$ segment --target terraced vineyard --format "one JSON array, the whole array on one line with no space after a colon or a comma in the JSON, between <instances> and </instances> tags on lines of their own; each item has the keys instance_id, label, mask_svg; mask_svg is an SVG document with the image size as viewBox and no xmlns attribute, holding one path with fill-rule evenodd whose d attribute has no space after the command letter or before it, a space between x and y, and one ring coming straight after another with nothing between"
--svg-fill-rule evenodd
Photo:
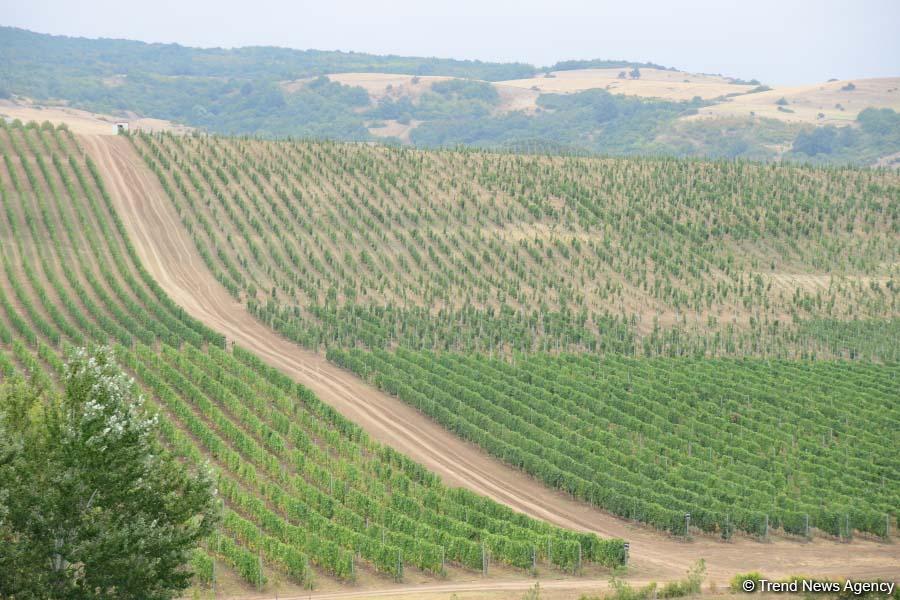
<instances>
[{"instance_id":1,"label":"terraced vineyard","mask_svg":"<svg viewBox=\"0 0 900 600\"><path fill-rule=\"evenodd\" d=\"M612 160L492 154L463 151L430 152L352 144L262 141L201 136L135 135L131 141L161 181L207 265L221 283L263 321L305 346L434 349L508 354L513 351L597 351L636 355L682 354L897 359L897 291L900 178L895 172L659 159Z\"/></svg>"},{"instance_id":2,"label":"terraced vineyard","mask_svg":"<svg viewBox=\"0 0 900 600\"><path fill-rule=\"evenodd\" d=\"M530 355L508 362L479 356L405 351L331 350L328 357L415 406L457 434L476 443L504 461L557 488L628 519L639 520L684 536L689 512L691 528L730 537L736 529L765 538L771 528L808 538L813 530L847 539L857 531L886 537L893 529L900 500L900 368L859 362L607 357L584 355Z\"/></svg>"},{"instance_id":3,"label":"terraced vineyard","mask_svg":"<svg viewBox=\"0 0 900 600\"><path fill-rule=\"evenodd\" d=\"M77 140L65 129L0 125L0 261L0 371L3 377L30 376L50 387L58 382L67 348L94 343L113 344L120 362L128 368L161 415L166 446L184 460L197 464L208 461L218 474L224 516L220 531L196 559L202 574L209 578L215 557L253 584L283 579L312 586L317 576L349 582L360 568L399 580L407 568L439 576L450 566L480 571L487 559L530 571L537 562L572 572L587 563L615 566L624 560L623 542L559 529L462 490L448 488L420 465L377 443L306 390L239 348L226 352L223 337L189 317L172 302L141 265L93 163L84 157Z\"/></svg>"}]
</instances>

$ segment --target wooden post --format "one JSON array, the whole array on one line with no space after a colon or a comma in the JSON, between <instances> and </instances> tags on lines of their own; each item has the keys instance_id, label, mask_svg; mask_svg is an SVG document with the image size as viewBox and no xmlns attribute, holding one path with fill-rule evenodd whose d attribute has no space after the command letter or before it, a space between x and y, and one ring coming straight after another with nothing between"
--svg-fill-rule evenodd
<instances>
[{"instance_id":1,"label":"wooden post","mask_svg":"<svg viewBox=\"0 0 900 600\"><path fill-rule=\"evenodd\" d=\"M579 541L578 550L577 572L581 572L582 562L582 547L580 542Z\"/></svg>"},{"instance_id":2,"label":"wooden post","mask_svg":"<svg viewBox=\"0 0 900 600\"><path fill-rule=\"evenodd\" d=\"M532 547L532 572L536 574L536 549L534 545Z\"/></svg>"},{"instance_id":3,"label":"wooden post","mask_svg":"<svg viewBox=\"0 0 900 600\"><path fill-rule=\"evenodd\" d=\"M764 539L768 540L769 532L769 517L767 513L765 516Z\"/></svg>"},{"instance_id":4,"label":"wooden post","mask_svg":"<svg viewBox=\"0 0 900 600\"><path fill-rule=\"evenodd\" d=\"M482 542L481 546L482 554L482 572L483 576L487 576L487 563L484 540Z\"/></svg>"},{"instance_id":5,"label":"wooden post","mask_svg":"<svg viewBox=\"0 0 900 600\"><path fill-rule=\"evenodd\" d=\"M262 589L263 579L262 565L261 556L261 548L258 547L258 568L257 587L258 591Z\"/></svg>"}]
</instances>

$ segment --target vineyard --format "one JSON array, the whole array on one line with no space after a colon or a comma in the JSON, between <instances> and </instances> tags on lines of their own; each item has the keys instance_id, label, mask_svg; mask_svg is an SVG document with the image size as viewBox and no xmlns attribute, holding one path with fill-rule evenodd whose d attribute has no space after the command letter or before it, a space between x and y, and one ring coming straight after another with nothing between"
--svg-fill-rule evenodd
<instances>
[{"instance_id":1,"label":"vineyard","mask_svg":"<svg viewBox=\"0 0 900 600\"><path fill-rule=\"evenodd\" d=\"M272 142L204 136L134 135L129 140L161 183L208 269L252 314L290 339L314 349L327 348L327 357L418 409L454 433L552 487L616 514L682 536L698 531L730 538L737 532L763 538L776 531L807 538L821 534L850 540L856 532L888 538L898 502L897 407L897 285L900 178L888 171L649 159L611 160L452 151L433 152L321 142Z\"/></svg>"},{"instance_id":2,"label":"vineyard","mask_svg":"<svg viewBox=\"0 0 900 600\"><path fill-rule=\"evenodd\" d=\"M400 148L321 142L267 142L253 139L139 134L129 138L162 183L210 272L255 315L289 338L310 348L363 346L373 349L405 348L508 355L514 352L598 351L636 356L683 355L751 355L786 358L840 357L896 361L900 182L897 172L666 159L602 159L449 151L429 152Z\"/></svg>"},{"instance_id":3,"label":"vineyard","mask_svg":"<svg viewBox=\"0 0 900 600\"><path fill-rule=\"evenodd\" d=\"M585 565L619 566L625 559L624 541L564 530L530 518L467 491L444 486L434 474L400 454L377 443L310 392L238 347L227 350L224 338L193 319L175 305L141 265L96 168L67 129L51 127L0 123L0 262L0 374L4 378L26 376L50 388L57 386L67 352L74 346L112 344L120 364L126 367L159 413L166 447L189 464L209 463L217 474L223 517L219 531L195 557L200 578L213 578L215 558L254 586L285 579L311 588L318 578L352 582L360 568L399 581L408 569L440 577L451 567L480 572L495 562L528 572L539 566L576 573ZM213 257L232 268L216 272L233 286L263 283L240 272L236 258L223 251ZM253 244L234 236L234 245Z\"/></svg>"},{"instance_id":4,"label":"vineyard","mask_svg":"<svg viewBox=\"0 0 900 600\"><path fill-rule=\"evenodd\" d=\"M772 530L809 538L814 531L847 540L857 531L885 538L893 529L900 500L900 405L900 368L860 362L606 357L587 355L529 355L508 362L481 356L407 351L331 350L328 357L426 413L447 428L547 484L628 519L638 520L680 536L699 530L728 539L736 530L765 539Z\"/></svg>"}]
</instances>

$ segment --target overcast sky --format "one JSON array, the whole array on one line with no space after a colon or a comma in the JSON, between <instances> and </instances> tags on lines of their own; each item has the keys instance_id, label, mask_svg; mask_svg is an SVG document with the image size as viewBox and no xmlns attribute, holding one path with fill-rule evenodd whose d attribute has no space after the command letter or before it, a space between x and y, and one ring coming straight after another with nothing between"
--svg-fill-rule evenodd
<instances>
[{"instance_id":1,"label":"overcast sky","mask_svg":"<svg viewBox=\"0 0 900 600\"><path fill-rule=\"evenodd\" d=\"M650 61L695 72L719 73L776 84L819 82L830 78L855 78L900 75L900 0L745 0L741 1L627 0L555 0L543 3L532 0L317 0L0 0L0 23L47 33L92 37L111 37L199 46L275 45L302 49L349 50L378 53L526 62L541 66L571 58L599 58Z\"/></svg>"}]
</instances>

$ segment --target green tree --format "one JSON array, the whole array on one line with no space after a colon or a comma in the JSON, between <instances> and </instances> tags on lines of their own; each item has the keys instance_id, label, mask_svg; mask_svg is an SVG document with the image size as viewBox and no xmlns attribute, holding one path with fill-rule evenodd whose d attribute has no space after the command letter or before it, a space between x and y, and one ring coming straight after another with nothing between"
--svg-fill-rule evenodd
<instances>
[{"instance_id":1,"label":"green tree","mask_svg":"<svg viewBox=\"0 0 900 600\"><path fill-rule=\"evenodd\" d=\"M62 398L21 381L8 383L0 390L0 598L172 598L189 585L192 574L187 566L192 548L211 531L216 521L214 484L207 473L191 474L156 442L156 418L145 411L131 379L120 370L110 349L77 350L66 367Z\"/></svg>"}]
</instances>

